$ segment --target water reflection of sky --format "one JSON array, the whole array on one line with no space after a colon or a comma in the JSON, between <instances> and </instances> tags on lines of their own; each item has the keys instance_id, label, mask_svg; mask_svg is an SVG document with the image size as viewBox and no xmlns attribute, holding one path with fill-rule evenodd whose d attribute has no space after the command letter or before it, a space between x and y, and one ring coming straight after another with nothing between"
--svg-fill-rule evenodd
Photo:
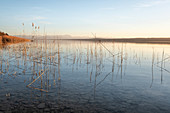
<instances>
[{"instance_id":1,"label":"water reflection of sky","mask_svg":"<svg viewBox=\"0 0 170 113\"><path fill-rule=\"evenodd\" d=\"M168 112L170 107L169 96L170 91L169 88L170 82L169 71L170 73L169 64L170 59L169 46L167 45L160 45L120 43L104 42L100 43L77 41L74 42L70 41L53 41L43 42L39 42L11 45L3 47L0 51L1 55L0 58L0 97L1 95L0 102L5 103L11 102L10 107L18 100L21 104L27 103L28 107L31 102L38 102L34 105L36 110L38 103L46 101L54 104L50 108L51 110L54 106L58 106L58 109L64 109L64 111L69 112L64 108L67 107L75 112L81 110L85 112L88 108L92 112L113 112L111 111L120 112L146 112L144 111L153 112L155 111L160 112ZM12 95L7 99L5 95L10 93ZM4 106L0 105L0 109Z\"/></svg>"}]
</instances>

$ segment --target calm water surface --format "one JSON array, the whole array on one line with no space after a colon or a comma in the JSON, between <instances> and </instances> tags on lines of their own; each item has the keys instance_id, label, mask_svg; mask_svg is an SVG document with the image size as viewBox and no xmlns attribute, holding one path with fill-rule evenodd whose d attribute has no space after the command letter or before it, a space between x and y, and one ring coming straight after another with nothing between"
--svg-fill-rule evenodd
<instances>
[{"instance_id":1,"label":"calm water surface","mask_svg":"<svg viewBox=\"0 0 170 113\"><path fill-rule=\"evenodd\" d=\"M77 41L62 41L56 40L54 41L42 41L29 43L17 44L5 46L1 46L0 51L0 112L46 112L104 112L123 113L121 112L130 113L170 113L170 45L144 44L119 43L109 42L101 42L101 43Z\"/></svg>"}]
</instances>

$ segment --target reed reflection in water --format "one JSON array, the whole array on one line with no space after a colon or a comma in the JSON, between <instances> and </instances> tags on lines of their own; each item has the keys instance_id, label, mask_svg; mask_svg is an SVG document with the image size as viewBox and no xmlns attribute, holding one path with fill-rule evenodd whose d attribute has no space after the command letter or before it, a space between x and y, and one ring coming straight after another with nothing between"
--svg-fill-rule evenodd
<instances>
[{"instance_id":1,"label":"reed reflection in water","mask_svg":"<svg viewBox=\"0 0 170 113\"><path fill-rule=\"evenodd\" d=\"M0 88L1 86L0 94L1 98L0 99L0 111L37 111L72 112L132 112L142 112L146 111L151 112L157 111L158 112L166 112L170 111L170 102L167 100L170 99L169 93L170 93L169 87L170 83L170 71L169 67L170 63L170 58L169 45L160 45L120 43L108 42L94 42L78 41L46 40L38 41L34 42L4 46L2 46L0 50Z\"/></svg>"}]
</instances>

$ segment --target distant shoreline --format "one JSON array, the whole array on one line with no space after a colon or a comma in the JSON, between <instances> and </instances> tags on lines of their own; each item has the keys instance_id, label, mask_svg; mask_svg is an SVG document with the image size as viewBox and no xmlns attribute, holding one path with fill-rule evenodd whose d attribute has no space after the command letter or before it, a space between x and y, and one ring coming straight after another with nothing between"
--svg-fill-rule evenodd
<instances>
[{"instance_id":1,"label":"distant shoreline","mask_svg":"<svg viewBox=\"0 0 170 113\"><path fill-rule=\"evenodd\" d=\"M96 38L94 38L92 39L70 39L72 40L76 40L91 41L97 41L101 42L99 41L106 42L117 42L132 43L147 43L162 44L170 44L170 38L123 38L117 39L119 38L115 39L108 39L100 38L102 39L98 38L95 39Z\"/></svg>"},{"instance_id":2,"label":"distant shoreline","mask_svg":"<svg viewBox=\"0 0 170 113\"><path fill-rule=\"evenodd\" d=\"M78 41L89 41L96 42L94 41L101 42L99 41L104 42L116 42L131 43L143 43L158 44L170 44L170 38L119 38L121 39L117 38L113 39L97 38L94 38L90 39L46 39L49 40L63 40ZM37 39L40 40L46 40L44 39Z\"/></svg>"}]
</instances>

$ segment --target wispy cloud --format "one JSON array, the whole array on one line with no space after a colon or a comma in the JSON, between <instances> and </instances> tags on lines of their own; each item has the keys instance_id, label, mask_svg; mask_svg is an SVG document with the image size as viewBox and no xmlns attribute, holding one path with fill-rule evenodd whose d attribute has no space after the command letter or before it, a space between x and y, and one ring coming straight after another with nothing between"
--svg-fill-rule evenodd
<instances>
[{"instance_id":1,"label":"wispy cloud","mask_svg":"<svg viewBox=\"0 0 170 113\"><path fill-rule=\"evenodd\" d=\"M115 8L111 7L107 7L109 8L101 8L101 10L115 10Z\"/></svg>"},{"instance_id":2,"label":"wispy cloud","mask_svg":"<svg viewBox=\"0 0 170 113\"><path fill-rule=\"evenodd\" d=\"M33 10L41 10L45 8L39 7L32 7Z\"/></svg>"},{"instance_id":3,"label":"wispy cloud","mask_svg":"<svg viewBox=\"0 0 170 113\"><path fill-rule=\"evenodd\" d=\"M154 1L150 1L146 3L147 2L138 4L134 7L139 8L144 8L151 7L162 4L170 3L170 0L156 0Z\"/></svg>"},{"instance_id":4,"label":"wispy cloud","mask_svg":"<svg viewBox=\"0 0 170 113\"><path fill-rule=\"evenodd\" d=\"M25 21L31 21L40 20L44 20L48 18L41 16L35 16L29 15L31 16L16 16L15 18L16 20Z\"/></svg>"},{"instance_id":5,"label":"wispy cloud","mask_svg":"<svg viewBox=\"0 0 170 113\"><path fill-rule=\"evenodd\" d=\"M52 11L51 10L44 7L32 7L31 9L35 11L39 11L46 12Z\"/></svg>"},{"instance_id":6,"label":"wispy cloud","mask_svg":"<svg viewBox=\"0 0 170 113\"><path fill-rule=\"evenodd\" d=\"M41 21L38 23L45 24L53 24L51 22L45 21Z\"/></svg>"},{"instance_id":7,"label":"wispy cloud","mask_svg":"<svg viewBox=\"0 0 170 113\"><path fill-rule=\"evenodd\" d=\"M43 20L47 18L40 16L39 16L35 16L31 19L36 20Z\"/></svg>"}]
</instances>

